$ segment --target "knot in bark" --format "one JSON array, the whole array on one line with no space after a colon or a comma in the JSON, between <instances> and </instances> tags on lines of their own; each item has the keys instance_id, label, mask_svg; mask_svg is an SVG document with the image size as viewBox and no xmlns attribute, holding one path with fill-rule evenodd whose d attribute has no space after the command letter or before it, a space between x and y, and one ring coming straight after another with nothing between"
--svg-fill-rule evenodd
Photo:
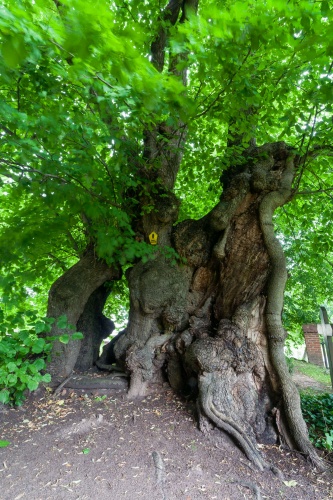
<instances>
[{"instance_id":1,"label":"knot in bark","mask_svg":"<svg viewBox=\"0 0 333 500\"><path fill-rule=\"evenodd\" d=\"M236 374L252 371L256 364L257 358L257 348L253 342L245 336L237 326L229 320L225 319L220 321L216 337L210 337L197 340L186 349L186 363L192 370L199 374L205 372L211 373L214 372L222 372L232 368Z\"/></svg>"}]
</instances>

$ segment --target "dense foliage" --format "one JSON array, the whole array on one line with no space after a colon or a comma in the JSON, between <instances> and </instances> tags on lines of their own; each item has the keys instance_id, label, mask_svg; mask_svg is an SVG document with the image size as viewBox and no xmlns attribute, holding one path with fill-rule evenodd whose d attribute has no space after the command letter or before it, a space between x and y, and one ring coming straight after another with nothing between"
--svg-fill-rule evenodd
<instances>
[{"instance_id":1,"label":"dense foliage","mask_svg":"<svg viewBox=\"0 0 333 500\"><path fill-rule=\"evenodd\" d=\"M49 374L45 372L46 362L49 358L54 338L44 335L51 331L51 326L55 320L51 318L37 319L35 312L31 311L26 311L7 317L1 316L0 337L0 403L20 405L25 398L27 390L32 391L36 390L41 382L50 382L51 378ZM68 326L66 317L61 317L57 320L60 328L64 328L64 333L59 339L63 343L68 343L70 339L68 334L65 333ZM82 334L79 331L70 337L74 340L82 338ZM39 335L43 333L43 338Z\"/></svg>"},{"instance_id":2,"label":"dense foliage","mask_svg":"<svg viewBox=\"0 0 333 500\"><path fill-rule=\"evenodd\" d=\"M219 178L222 171L237 161L238 149L234 148L231 156L225 155L226 140L242 135L244 147L255 131L258 144L269 141L284 140L297 149L302 158L302 167L296 180L294 199L276 217L278 232L287 252L290 276L286 297L285 324L297 341L302 322L317 322L318 305L331 303L333 287L331 277L333 263L331 214L332 170L331 166L333 93L332 86L333 53L332 6L329 2L269 0L201 2L198 14L171 31L167 57L178 57L177 70L190 65L187 90L173 72L158 72L150 62L150 46L159 28L160 3L131 0L125 2L81 0L37 0L33 2L0 0L0 190L1 206L0 235L0 306L7 325L15 315L32 308L39 317L45 314L47 295L50 284L79 258L89 242L93 241L98 255L110 263L119 262L124 268L139 258L148 259L152 249L135 235L131 224L136 215L137 203L130 190L148 194L154 189L140 173L140 162L133 160L143 155L142 131L162 122L171 125L175 115L188 127L188 139L175 192L182 202L180 218L201 217L217 202L221 189ZM31 390L44 361L22 361L25 355L47 353L47 343L27 341L27 327L12 323L2 331L2 352L9 373L2 374L8 387L14 386L15 376ZM125 316L121 305L126 304L126 284L117 284L107 310ZM28 378L21 377L10 363L17 355L21 360L17 370L30 374ZM144 210L152 210L148 200ZM34 330L29 339L39 332Z\"/></svg>"},{"instance_id":3,"label":"dense foliage","mask_svg":"<svg viewBox=\"0 0 333 500\"><path fill-rule=\"evenodd\" d=\"M308 426L310 439L316 447L325 449L330 452L333 451L333 394L327 394L320 394L316 395L308 394L303 394L301 397L302 410L304 419Z\"/></svg>"}]
</instances>

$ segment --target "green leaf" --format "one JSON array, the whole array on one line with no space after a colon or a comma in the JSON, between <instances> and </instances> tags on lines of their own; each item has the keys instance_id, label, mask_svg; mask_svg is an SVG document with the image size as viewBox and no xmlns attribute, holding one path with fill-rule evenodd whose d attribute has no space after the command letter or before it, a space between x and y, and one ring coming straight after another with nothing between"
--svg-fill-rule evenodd
<instances>
[{"instance_id":1,"label":"green leaf","mask_svg":"<svg viewBox=\"0 0 333 500\"><path fill-rule=\"evenodd\" d=\"M57 327L61 329L63 329L67 328L68 323L66 315L61 315L57 320Z\"/></svg>"},{"instance_id":2,"label":"green leaf","mask_svg":"<svg viewBox=\"0 0 333 500\"><path fill-rule=\"evenodd\" d=\"M321 4L321 12L323 16L327 16L328 15L330 11L329 2L327 1L322 1Z\"/></svg>"},{"instance_id":3,"label":"green leaf","mask_svg":"<svg viewBox=\"0 0 333 500\"><path fill-rule=\"evenodd\" d=\"M33 353L38 354L42 352L43 352L45 345L45 340L41 338L40 338L36 340L35 340L33 344L31 349Z\"/></svg>"},{"instance_id":4,"label":"green leaf","mask_svg":"<svg viewBox=\"0 0 333 500\"><path fill-rule=\"evenodd\" d=\"M5 404L7 404L8 403L10 399L10 395L9 391L5 389L0 391L0 403Z\"/></svg>"},{"instance_id":5,"label":"green leaf","mask_svg":"<svg viewBox=\"0 0 333 500\"><path fill-rule=\"evenodd\" d=\"M58 337L59 341L64 344L68 344L69 340L70 340L70 336L67 334L63 335L62 335Z\"/></svg>"},{"instance_id":6,"label":"green leaf","mask_svg":"<svg viewBox=\"0 0 333 500\"><path fill-rule=\"evenodd\" d=\"M33 391L37 389L39 385L39 382L34 379L30 379L27 384L28 389L31 391Z\"/></svg>"},{"instance_id":7,"label":"green leaf","mask_svg":"<svg viewBox=\"0 0 333 500\"><path fill-rule=\"evenodd\" d=\"M17 364L13 362L11 362L7 364L7 368L9 372L15 372L17 369Z\"/></svg>"},{"instance_id":8,"label":"green leaf","mask_svg":"<svg viewBox=\"0 0 333 500\"><path fill-rule=\"evenodd\" d=\"M49 331L47 328L49 326L44 323L46 322L40 321L35 324L35 330L37 334Z\"/></svg>"},{"instance_id":9,"label":"green leaf","mask_svg":"<svg viewBox=\"0 0 333 500\"><path fill-rule=\"evenodd\" d=\"M303 14L301 18L301 24L304 29L308 31L309 30L311 25L310 20L310 18L305 14Z\"/></svg>"},{"instance_id":10,"label":"green leaf","mask_svg":"<svg viewBox=\"0 0 333 500\"><path fill-rule=\"evenodd\" d=\"M0 440L0 448L3 448L9 446L11 443L8 441L4 440Z\"/></svg>"},{"instance_id":11,"label":"green leaf","mask_svg":"<svg viewBox=\"0 0 333 500\"><path fill-rule=\"evenodd\" d=\"M45 366L45 361L43 359L39 358L35 360L33 364L34 364L34 365L38 371L42 370Z\"/></svg>"},{"instance_id":12,"label":"green leaf","mask_svg":"<svg viewBox=\"0 0 333 500\"><path fill-rule=\"evenodd\" d=\"M2 45L1 49L4 61L10 68L15 68L24 61L27 55L27 48L24 40L24 36L21 34L17 34L14 36L10 36L5 39Z\"/></svg>"},{"instance_id":13,"label":"green leaf","mask_svg":"<svg viewBox=\"0 0 333 500\"><path fill-rule=\"evenodd\" d=\"M45 382L46 383L52 382L51 381L51 375L47 373L48 374L44 374L41 379L41 381Z\"/></svg>"},{"instance_id":14,"label":"green leaf","mask_svg":"<svg viewBox=\"0 0 333 500\"><path fill-rule=\"evenodd\" d=\"M76 340L80 340L84 338L84 335L80 332L76 332L71 335L71 339Z\"/></svg>"},{"instance_id":15,"label":"green leaf","mask_svg":"<svg viewBox=\"0 0 333 500\"><path fill-rule=\"evenodd\" d=\"M89 449L91 448L84 448L82 451L83 454L89 454L91 450Z\"/></svg>"},{"instance_id":16,"label":"green leaf","mask_svg":"<svg viewBox=\"0 0 333 500\"><path fill-rule=\"evenodd\" d=\"M12 387L16 385L17 381L17 375L15 374L8 374L7 379L7 385L8 387Z\"/></svg>"},{"instance_id":17,"label":"green leaf","mask_svg":"<svg viewBox=\"0 0 333 500\"><path fill-rule=\"evenodd\" d=\"M254 51L258 50L260 45L260 38L257 34L253 34L251 37L251 49Z\"/></svg>"}]
</instances>

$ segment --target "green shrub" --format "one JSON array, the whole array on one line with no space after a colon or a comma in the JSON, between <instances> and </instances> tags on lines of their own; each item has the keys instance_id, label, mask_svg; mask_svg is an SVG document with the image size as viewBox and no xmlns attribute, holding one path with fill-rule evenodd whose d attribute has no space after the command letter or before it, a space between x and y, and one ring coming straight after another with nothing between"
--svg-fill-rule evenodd
<instances>
[{"instance_id":1,"label":"green shrub","mask_svg":"<svg viewBox=\"0 0 333 500\"><path fill-rule=\"evenodd\" d=\"M310 439L315 446L329 451L333 451L333 394L324 393L319 395L302 394L301 397L302 410L304 419L308 425L309 435Z\"/></svg>"},{"instance_id":2,"label":"green shrub","mask_svg":"<svg viewBox=\"0 0 333 500\"><path fill-rule=\"evenodd\" d=\"M21 405L25 398L25 393L27 390L32 391L36 390L41 382L51 382L51 376L47 373L43 373L46 367L46 361L50 359L50 354L54 337L40 337L41 333L45 334L51 332L51 327L55 320L51 317L36 321L36 317L32 312L23 314L17 314L2 321L0 328L0 403L7 404ZM67 319L63 316L58 319L58 327L68 329ZM70 336L66 334L57 338L64 343L68 343ZM76 333L71 338L82 338L82 334Z\"/></svg>"}]
</instances>

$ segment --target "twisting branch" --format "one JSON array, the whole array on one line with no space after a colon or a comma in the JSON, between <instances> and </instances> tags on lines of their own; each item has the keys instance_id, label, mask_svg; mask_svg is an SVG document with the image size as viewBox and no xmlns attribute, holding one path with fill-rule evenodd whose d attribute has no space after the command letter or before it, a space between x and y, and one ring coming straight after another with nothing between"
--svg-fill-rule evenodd
<instances>
[{"instance_id":1,"label":"twisting branch","mask_svg":"<svg viewBox=\"0 0 333 500\"><path fill-rule=\"evenodd\" d=\"M299 151L302 151L303 149L304 142L307 134L305 132L302 136L301 143L299 147L298 146ZM312 109L309 114L309 115L308 119L306 123L306 129L307 129L311 120L313 111Z\"/></svg>"},{"instance_id":2,"label":"twisting branch","mask_svg":"<svg viewBox=\"0 0 333 500\"><path fill-rule=\"evenodd\" d=\"M136 23L138 22L138 19L134 17L134 16L129 8L128 3L124 1L122 1L123 6L122 8L126 9L133 21Z\"/></svg>"},{"instance_id":3,"label":"twisting branch","mask_svg":"<svg viewBox=\"0 0 333 500\"><path fill-rule=\"evenodd\" d=\"M299 191L295 192L295 194L300 195L307 195L323 193L324 194L330 198L332 198L331 194L330 196L330 191L332 191L333 189L332 187L327 188L323 187L323 182L319 175L315 172L312 170L308 169L308 172L317 180L319 187L318 189Z\"/></svg>"},{"instance_id":4,"label":"twisting branch","mask_svg":"<svg viewBox=\"0 0 333 500\"><path fill-rule=\"evenodd\" d=\"M59 265L59 266L64 272L68 269L64 262L59 259L58 257L51 253L47 253L48 257L52 259L55 263Z\"/></svg>"},{"instance_id":5,"label":"twisting branch","mask_svg":"<svg viewBox=\"0 0 333 500\"><path fill-rule=\"evenodd\" d=\"M314 135L317 118L318 114L318 109L316 105L315 107L315 112L313 121L311 131L307 145L305 155L300 159L298 163L301 168L295 183L294 192L296 192L297 191L305 169L306 168L306 164L310 150L310 145Z\"/></svg>"},{"instance_id":6,"label":"twisting branch","mask_svg":"<svg viewBox=\"0 0 333 500\"><path fill-rule=\"evenodd\" d=\"M290 154L286 160L286 165L280 183L280 189L268 193L261 202L259 211L260 223L267 251L270 257L272 269L268 284L266 309L265 316L268 335L268 343L272 364L278 376L281 387L283 402L283 406L289 427L291 437L299 450L307 455L312 462L322 470L325 466L316 453L309 439L305 422L302 417L299 392L291 379L285 359L284 350L284 343L286 335L281 319L285 286L287 279L286 261L282 246L274 234L273 215L276 208L288 202L292 195L292 185L295 169L295 154Z\"/></svg>"},{"instance_id":7,"label":"twisting branch","mask_svg":"<svg viewBox=\"0 0 333 500\"><path fill-rule=\"evenodd\" d=\"M0 159L0 165L3 164L15 170L18 170L21 174L30 173L35 173L44 177L45 178L49 178L56 179L66 184L69 182L64 179L64 178L55 174L51 174L43 172L35 168L29 167L13 161L7 160L3 159ZM3 173L5 174L0 174L3 175L13 178L13 174L11 177L9 173Z\"/></svg>"},{"instance_id":8,"label":"twisting branch","mask_svg":"<svg viewBox=\"0 0 333 500\"><path fill-rule=\"evenodd\" d=\"M308 150L306 154L300 158L300 162L303 163L308 159L314 159L318 157L319 156L329 156L329 157L333 156L333 145L328 144L324 144L322 145L315 145L312 150Z\"/></svg>"}]
</instances>

